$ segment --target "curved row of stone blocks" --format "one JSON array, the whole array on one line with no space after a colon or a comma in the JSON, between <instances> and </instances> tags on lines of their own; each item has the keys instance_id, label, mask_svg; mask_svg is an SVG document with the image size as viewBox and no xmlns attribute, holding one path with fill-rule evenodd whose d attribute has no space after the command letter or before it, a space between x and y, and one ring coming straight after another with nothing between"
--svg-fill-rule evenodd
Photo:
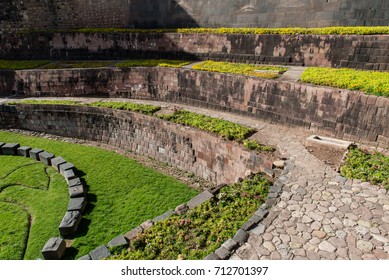
<instances>
[{"instance_id":1,"label":"curved row of stone blocks","mask_svg":"<svg viewBox=\"0 0 389 280\"><path fill-rule=\"evenodd\" d=\"M18 143L6 143L0 142L0 155L8 155L28 157L42 162L48 166L51 166L62 175L63 175L69 187L69 202L67 210L59 226L59 233L64 237L74 234L77 230L82 218L82 214L86 206L86 190L79 177L76 176L75 171L75 166L61 157L48 152L38 148L33 148L26 146L22 146ZM50 238L42 250L42 254L45 259L59 259L64 255L66 248L65 241L59 237Z\"/></svg>"},{"instance_id":2,"label":"curved row of stone blocks","mask_svg":"<svg viewBox=\"0 0 389 280\"><path fill-rule=\"evenodd\" d=\"M150 228L156 223L164 220L175 214L176 215L181 215L209 200L214 198L218 193L222 187L226 186L226 184L221 184L213 188L205 190L190 200L186 203L177 206L174 210L170 210L159 216L151 220L148 220L124 234L114 238L106 244L101 245L86 255L82 256L79 260L99 260L107 258L111 256L111 251L118 248L127 246L141 234L146 230ZM264 227L260 222L269 214L268 209L274 205L282 191L284 185L288 178L289 171L293 164L288 164L282 172L280 177L275 181L269 191L266 202L260 206L260 207L235 234L234 236L222 244L220 248L213 253L207 256L204 260L223 260L227 259L241 246L247 242L249 236L249 232L252 231L259 234L263 233ZM247 175L247 178L252 177L253 173Z\"/></svg>"}]
</instances>

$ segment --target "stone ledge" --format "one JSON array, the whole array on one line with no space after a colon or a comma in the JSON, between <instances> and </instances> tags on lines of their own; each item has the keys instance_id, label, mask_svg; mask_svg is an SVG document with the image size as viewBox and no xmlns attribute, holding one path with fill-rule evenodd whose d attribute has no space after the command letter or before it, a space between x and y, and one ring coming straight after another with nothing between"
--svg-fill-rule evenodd
<instances>
[{"instance_id":1,"label":"stone ledge","mask_svg":"<svg viewBox=\"0 0 389 280\"><path fill-rule=\"evenodd\" d=\"M23 146L18 148L17 147L17 152L19 156L29 157L29 153L31 149L31 148L27 146Z\"/></svg>"},{"instance_id":2,"label":"stone ledge","mask_svg":"<svg viewBox=\"0 0 389 280\"><path fill-rule=\"evenodd\" d=\"M65 252L66 248L66 244L64 240L61 238L57 237L55 238L50 238L44 246L44 247L41 252L42 252L43 257L47 260L58 260L62 258Z\"/></svg>"},{"instance_id":3,"label":"stone ledge","mask_svg":"<svg viewBox=\"0 0 389 280\"><path fill-rule=\"evenodd\" d=\"M20 144L16 143L6 143L8 144L4 144L1 148L3 156L4 155L17 155L17 148L20 147Z\"/></svg>"}]
</instances>

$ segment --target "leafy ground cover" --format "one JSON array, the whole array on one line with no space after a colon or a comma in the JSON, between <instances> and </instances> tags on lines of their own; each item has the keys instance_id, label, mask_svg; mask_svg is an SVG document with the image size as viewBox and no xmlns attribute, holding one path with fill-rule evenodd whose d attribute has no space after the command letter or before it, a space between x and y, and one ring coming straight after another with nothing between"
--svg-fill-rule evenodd
<instances>
[{"instance_id":1,"label":"leafy ground cover","mask_svg":"<svg viewBox=\"0 0 389 280\"><path fill-rule=\"evenodd\" d=\"M370 153L366 151L359 148L352 148L349 152L344 164L341 168L341 172L342 176L349 178L355 179L359 179L363 181L367 181L376 184L381 184L389 190L389 157L382 154L378 152Z\"/></svg>"},{"instance_id":2,"label":"leafy ground cover","mask_svg":"<svg viewBox=\"0 0 389 280\"><path fill-rule=\"evenodd\" d=\"M112 101L108 102L94 102L86 105L91 106L100 107L117 109L120 110L125 110L137 112L148 115L152 115L153 114L161 109L161 107L157 106L127 102L115 102Z\"/></svg>"},{"instance_id":3,"label":"leafy ground cover","mask_svg":"<svg viewBox=\"0 0 389 280\"><path fill-rule=\"evenodd\" d=\"M43 164L27 158L12 156L0 156L0 240L0 259L33 259L42 258L40 251L48 239L54 236L58 236L58 226L66 210L68 202L68 196L67 185L63 177L56 172L53 168L48 168ZM29 226L29 220L31 220L31 229Z\"/></svg>"},{"instance_id":4,"label":"leafy ground cover","mask_svg":"<svg viewBox=\"0 0 389 280\"><path fill-rule=\"evenodd\" d=\"M222 188L219 194L214 198L180 216L176 215L157 223L131 243L129 248L122 251L121 254L116 255L113 259L144 259L148 260L155 259L202 259L212 252L219 248L224 242L233 237L238 229L249 219L265 200L271 183L258 173L254 178Z\"/></svg>"},{"instance_id":5,"label":"leafy ground cover","mask_svg":"<svg viewBox=\"0 0 389 280\"><path fill-rule=\"evenodd\" d=\"M389 26L371 26L373 27L363 26L348 27L338 26L332 26L334 27L312 28L189 28L167 29L138 29L116 28L87 28L72 30L69 32L83 33L195 33L218 34L284 34L289 35L302 34L325 35L361 35L384 34L389 34ZM70 31L50 31L53 32L68 32Z\"/></svg>"},{"instance_id":6,"label":"leafy ground cover","mask_svg":"<svg viewBox=\"0 0 389 280\"><path fill-rule=\"evenodd\" d=\"M158 60L130 60L119 62L114 65L117 67L163 67L180 68L183 66L190 64L190 62L186 61L176 60L172 60L160 59Z\"/></svg>"},{"instance_id":7,"label":"leafy ground cover","mask_svg":"<svg viewBox=\"0 0 389 280\"><path fill-rule=\"evenodd\" d=\"M193 66L193 69L198 70L223 73L240 74L250 76L254 76L262 78L266 78L271 79L278 78L280 75L288 70L288 68L284 67L271 66L265 65L259 65L238 63L222 62L208 61L203 62Z\"/></svg>"},{"instance_id":8,"label":"leafy ground cover","mask_svg":"<svg viewBox=\"0 0 389 280\"><path fill-rule=\"evenodd\" d=\"M172 178L145 167L133 160L113 152L100 149L95 147L85 146L6 132L0 132L0 142L18 142L23 145L41 148L61 156L76 166L88 189L88 205L78 232L74 237L73 250L68 258L76 258L84 255L100 245L105 244L113 238L137 226L146 220L151 219L187 201L198 193L194 190L189 188L180 182ZM19 173L14 175L13 181L19 181L18 186L4 188L0 194L0 202L11 201L27 206L33 218L33 222L25 258L30 259L41 257L40 251L49 237L59 235L58 226L66 210L68 202L68 193L65 181L53 168L48 168L48 173L51 179L48 193L53 196L48 200L42 199L43 189L23 186L33 186L37 184L29 181L19 184L21 179L28 178L29 171L27 167L18 169ZM32 161L21 157L0 156L0 168L9 173L14 168ZM3 237L3 232L0 230L0 241ZM21 161L13 163L10 159ZM34 237L33 232L39 233ZM49 226L48 219L52 220ZM53 229L49 229L52 223Z\"/></svg>"},{"instance_id":9,"label":"leafy ground cover","mask_svg":"<svg viewBox=\"0 0 389 280\"><path fill-rule=\"evenodd\" d=\"M301 78L301 81L314 84L341 88L362 91L369 94L389 97L389 72L382 72L361 70L347 69L346 68L340 69L313 67L304 71Z\"/></svg>"}]
</instances>

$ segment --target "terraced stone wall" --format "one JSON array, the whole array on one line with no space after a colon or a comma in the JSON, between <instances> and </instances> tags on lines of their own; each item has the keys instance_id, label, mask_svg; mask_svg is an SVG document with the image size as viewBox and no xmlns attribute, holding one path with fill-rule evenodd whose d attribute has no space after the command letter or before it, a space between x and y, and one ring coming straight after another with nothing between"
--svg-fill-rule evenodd
<instances>
[{"instance_id":1,"label":"terraced stone wall","mask_svg":"<svg viewBox=\"0 0 389 280\"><path fill-rule=\"evenodd\" d=\"M389 102L388 98L367 95L357 92L290 82L282 82L275 80L267 80L243 76L197 71L186 69L156 68L129 68L125 69L111 68L104 69L90 69L15 71L15 77L14 92L29 97L60 96L103 96L156 100L174 102L240 114L277 123L302 127L330 136L388 147L389 144Z\"/></svg>"},{"instance_id":2,"label":"terraced stone wall","mask_svg":"<svg viewBox=\"0 0 389 280\"><path fill-rule=\"evenodd\" d=\"M187 34L171 33L161 34L127 33L37 33L18 34L0 34L0 59L40 59L67 60L145 58L166 58L196 60L204 60L208 59L250 63L295 65L316 66L346 67L373 70L389 71L389 36L384 35L358 36L312 35L254 35L232 34Z\"/></svg>"},{"instance_id":3,"label":"terraced stone wall","mask_svg":"<svg viewBox=\"0 0 389 280\"><path fill-rule=\"evenodd\" d=\"M216 184L234 182L239 177L244 178L247 171L257 172L262 171L266 172L269 176L273 176L272 165L274 159L272 153L265 153L261 155L246 150L236 142L226 141L208 133L168 122L157 118L126 111L119 111L110 109L91 107L40 105L24 105L20 104L16 106L3 106L13 108L19 119L18 128L35 131L50 133L63 136L79 138L101 142L125 150L129 150L141 155L153 158L194 174ZM0 127L5 124L0 118Z\"/></svg>"}]
</instances>

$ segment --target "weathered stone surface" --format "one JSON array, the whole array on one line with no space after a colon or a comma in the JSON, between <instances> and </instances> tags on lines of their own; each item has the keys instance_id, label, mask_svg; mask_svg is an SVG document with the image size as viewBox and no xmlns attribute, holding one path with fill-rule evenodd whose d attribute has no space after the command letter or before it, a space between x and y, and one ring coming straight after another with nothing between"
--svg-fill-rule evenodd
<instances>
[{"instance_id":1,"label":"weathered stone surface","mask_svg":"<svg viewBox=\"0 0 389 280\"><path fill-rule=\"evenodd\" d=\"M336 248L336 247L327 241L324 241L320 243L319 246L318 246L320 250L332 253L335 252Z\"/></svg>"},{"instance_id":2,"label":"weathered stone surface","mask_svg":"<svg viewBox=\"0 0 389 280\"><path fill-rule=\"evenodd\" d=\"M26 146L22 146L18 148L17 147L17 152L19 156L29 157L29 152L31 149L30 147Z\"/></svg>"},{"instance_id":3,"label":"weathered stone surface","mask_svg":"<svg viewBox=\"0 0 389 280\"><path fill-rule=\"evenodd\" d=\"M62 164L66 163L66 159L65 161L61 156L59 156L54 158L51 160L51 164L59 173L60 171L59 166Z\"/></svg>"},{"instance_id":4,"label":"weathered stone surface","mask_svg":"<svg viewBox=\"0 0 389 280\"><path fill-rule=\"evenodd\" d=\"M69 169L65 171L64 171L63 175L66 181L69 183L70 180L75 179L77 178L73 170L74 169Z\"/></svg>"},{"instance_id":5,"label":"weathered stone surface","mask_svg":"<svg viewBox=\"0 0 389 280\"><path fill-rule=\"evenodd\" d=\"M16 143L6 143L8 144L4 144L1 148L3 156L4 155L17 155L17 148L20 147L20 144Z\"/></svg>"},{"instance_id":6,"label":"weathered stone surface","mask_svg":"<svg viewBox=\"0 0 389 280\"><path fill-rule=\"evenodd\" d=\"M252 228L256 226L256 222L255 224L254 222L249 220L249 221L246 222L242 227L243 230L248 231L252 229Z\"/></svg>"},{"instance_id":7,"label":"weathered stone surface","mask_svg":"<svg viewBox=\"0 0 389 280\"><path fill-rule=\"evenodd\" d=\"M128 241L130 241L134 239L140 234L143 232L143 229L139 226L135 228L126 233L124 236Z\"/></svg>"},{"instance_id":8,"label":"weathered stone surface","mask_svg":"<svg viewBox=\"0 0 389 280\"><path fill-rule=\"evenodd\" d=\"M265 231L265 227L264 225L260 223L261 224L259 224L249 232L257 235L260 235L264 233Z\"/></svg>"},{"instance_id":9,"label":"weathered stone surface","mask_svg":"<svg viewBox=\"0 0 389 280\"><path fill-rule=\"evenodd\" d=\"M215 254L219 256L220 259L224 260L228 258L230 256L231 252L224 247L221 247L215 251Z\"/></svg>"},{"instance_id":10,"label":"weathered stone surface","mask_svg":"<svg viewBox=\"0 0 389 280\"><path fill-rule=\"evenodd\" d=\"M128 242L123 235L121 235L117 237L108 242L108 248L112 249L112 248L124 246L128 244Z\"/></svg>"},{"instance_id":11,"label":"weathered stone surface","mask_svg":"<svg viewBox=\"0 0 389 280\"><path fill-rule=\"evenodd\" d=\"M221 258L215 253L213 253L209 255L204 258L204 260L221 260Z\"/></svg>"},{"instance_id":12,"label":"weathered stone surface","mask_svg":"<svg viewBox=\"0 0 389 280\"><path fill-rule=\"evenodd\" d=\"M187 204L180 204L182 205L178 205L175 209L175 213L178 215L180 215L188 211L189 208L188 208Z\"/></svg>"},{"instance_id":13,"label":"weathered stone surface","mask_svg":"<svg viewBox=\"0 0 389 280\"><path fill-rule=\"evenodd\" d=\"M101 245L101 246L95 249L89 253L90 256L92 260L101 260L109 257L111 254L107 247L105 245Z\"/></svg>"},{"instance_id":14,"label":"weathered stone surface","mask_svg":"<svg viewBox=\"0 0 389 280\"><path fill-rule=\"evenodd\" d=\"M199 194L193 198L189 201L188 200L187 206L190 208L188 209L192 209L214 197L213 194L208 191L203 191L203 192Z\"/></svg>"},{"instance_id":15,"label":"weathered stone surface","mask_svg":"<svg viewBox=\"0 0 389 280\"><path fill-rule=\"evenodd\" d=\"M91 260L91 258L89 254L88 254L86 255L85 255L79 258L78 260Z\"/></svg>"},{"instance_id":16,"label":"weathered stone surface","mask_svg":"<svg viewBox=\"0 0 389 280\"><path fill-rule=\"evenodd\" d=\"M285 161L281 160L280 160L273 162L273 166L276 168L283 169L285 166Z\"/></svg>"},{"instance_id":17,"label":"weathered stone surface","mask_svg":"<svg viewBox=\"0 0 389 280\"><path fill-rule=\"evenodd\" d=\"M164 220L168 218L175 213L173 210L170 210L168 211L163 214L159 216L158 216L152 220L154 224L155 222L156 224L156 222Z\"/></svg>"},{"instance_id":18,"label":"weathered stone surface","mask_svg":"<svg viewBox=\"0 0 389 280\"><path fill-rule=\"evenodd\" d=\"M248 240L249 234L245 231L241 229L239 229L235 235L234 234L233 240L240 244L241 245L242 245Z\"/></svg>"},{"instance_id":19,"label":"weathered stone surface","mask_svg":"<svg viewBox=\"0 0 389 280\"><path fill-rule=\"evenodd\" d=\"M80 185L82 184L80 178L76 177L78 178L71 179L68 181L68 185L70 188L75 186Z\"/></svg>"},{"instance_id":20,"label":"weathered stone surface","mask_svg":"<svg viewBox=\"0 0 389 280\"><path fill-rule=\"evenodd\" d=\"M85 190L83 185L82 184L70 187L69 188L69 194L70 198L74 198L83 197L85 196Z\"/></svg>"},{"instance_id":21,"label":"weathered stone surface","mask_svg":"<svg viewBox=\"0 0 389 280\"><path fill-rule=\"evenodd\" d=\"M63 175L65 174L63 173L67 170L73 169L75 167L74 164L70 163L71 162L67 162L62 164L59 166L60 173Z\"/></svg>"},{"instance_id":22,"label":"weathered stone surface","mask_svg":"<svg viewBox=\"0 0 389 280\"><path fill-rule=\"evenodd\" d=\"M86 201L85 197L80 197L78 198L71 198L69 201L68 207L68 211L80 211L82 213L85 209L86 205Z\"/></svg>"},{"instance_id":23,"label":"weathered stone surface","mask_svg":"<svg viewBox=\"0 0 389 280\"><path fill-rule=\"evenodd\" d=\"M82 218L81 212L79 211L68 211L63 218L59 227L59 230L62 236L68 236L74 233L77 229Z\"/></svg>"},{"instance_id":24,"label":"weathered stone surface","mask_svg":"<svg viewBox=\"0 0 389 280\"><path fill-rule=\"evenodd\" d=\"M152 220L148 220L144 222L139 226L143 229L143 231L148 229L152 227L154 224Z\"/></svg>"},{"instance_id":25,"label":"weathered stone surface","mask_svg":"<svg viewBox=\"0 0 389 280\"><path fill-rule=\"evenodd\" d=\"M370 242L362 240L358 240L357 243L357 248L362 251L365 252L371 252L373 249L373 244Z\"/></svg>"},{"instance_id":26,"label":"weathered stone surface","mask_svg":"<svg viewBox=\"0 0 389 280\"><path fill-rule=\"evenodd\" d=\"M43 150L38 148L34 148L30 150L29 154L30 158L32 158L39 161L39 153L43 152Z\"/></svg>"},{"instance_id":27,"label":"weathered stone surface","mask_svg":"<svg viewBox=\"0 0 389 280\"><path fill-rule=\"evenodd\" d=\"M49 166L51 165L51 158L52 160L55 156L52 154L46 151L41 152L43 153L39 153L39 160Z\"/></svg>"},{"instance_id":28,"label":"weathered stone surface","mask_svg":"<svg viewBox=\"0 0 389 280\"><path fill-rule=\"evenodd\" d=\"M61 238L58 237L54 238L50 238L44 246L44 247L41 252L42 252L43 257L47 260L58 260L62 258L66 250L66 244L64 240Z\"/></svg>"},{"instance_id":29,"label":"weathered stone surface","mask_svg":"<svg viewBox=\"0 0 389 280\"><path fill-rule=\"evenodd\" d=\"M226 248L226 250L230 251L230 252L236 249L239 245L237 242L232 239L229 239L221 245L222 247Z\"/></svg>"}]
</instances>

